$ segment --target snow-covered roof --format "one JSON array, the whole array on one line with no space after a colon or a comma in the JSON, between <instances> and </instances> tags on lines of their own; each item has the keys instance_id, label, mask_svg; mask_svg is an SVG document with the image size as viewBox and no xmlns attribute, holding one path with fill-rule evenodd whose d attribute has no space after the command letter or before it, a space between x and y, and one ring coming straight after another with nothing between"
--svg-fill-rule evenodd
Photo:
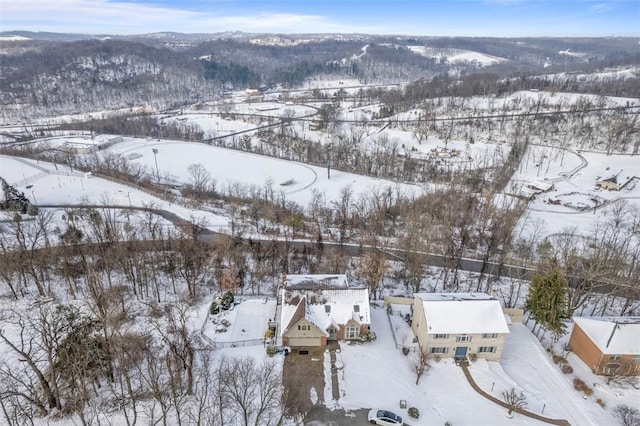
<instances>
[{"instance_id":1,"label":"snow-covered roof","mask_svg":"<svg viewBox=\"0 0 640 426\"><path fill-rule=\"evenodd\" d=\"M349 286L346 275L342 274L307 274L305 275L286 275L285 287L289 289L303 289L308 290L322 288L348 288Z\"/></svg>"},{"instance_id":2,"label":"snow-covered roof","mask_svg":"<svg viewBox=\"0 0 640 426\"><path fill-rule=\"evenodd\" d=\"M480 293L415 293L414 296L422 300L425 314L428 334L468 334L491 333L509 333L509 329L499 302L488 294Z\"/></svg>"},{"instance_id":3,"label":"snow-covered roof","mask_svg":"<svg viewBox=\"0 0 640 426\"><path fill-rule=\"evenodd\" d=\"M640 355L640 317L574 317L573 320L584 332L588 337L604 354L635 355Z\"/></svg>"},{"instance_id":4,"label":"snow-covered roof","mask_svg":"<svg viewBox=\"0 0 640 426\"><path fill-rule=\"evenodd\" d=\"M343 325L353 319L360 324L370 324L369 290L365 288L342 288L339 289L299 290L285 289L281 290L282 305L280 329L283 335L289 327L302 318L300 306L304 303L304 317L325 332L331 324L338 325Z\"/></svg>"}]
</instances>

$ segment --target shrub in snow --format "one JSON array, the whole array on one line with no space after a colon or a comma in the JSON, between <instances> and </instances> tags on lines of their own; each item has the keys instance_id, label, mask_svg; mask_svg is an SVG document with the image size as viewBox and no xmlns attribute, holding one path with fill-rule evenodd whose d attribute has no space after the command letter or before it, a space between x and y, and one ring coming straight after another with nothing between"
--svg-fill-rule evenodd
<instances>
[{"instance_id":1,"label":"shrub in snow","mask_svg":"<svg viewBox=\"0 0 640 426\"><path fill-rule=\"evenodd\" d=\"M210 314L216 314L223 310L228 310L234 302L234 295L230 292L226 292L222 297L218 296L213 299L210 309Z\"/></svg>"},{"instance_id":2,"label":"shrub in snow","mask_svg":"<svg viewBox=\"0 0 640 426\"><path fill-rule=\"evenodd\" d=\"M590 396L593 394L593 390L582 380L578 378L575 378L573 382L574 386L575 389L584 393L585 395Z\"/></svg>"},{"instance_id":3,"label":"shrub in snow","mask_svg":"<svg viewBox=\"0 0 640 426\"><path fill-rule=\"evenodd\" d=\"M415 407L411 407L408 409L408 413L410 417L417 419L419 418L419 410Z\"/></svg>"},{"instance_id":4,"label":"shrub in snow","mask_svg":"<svg viewBox=\"0 0 640 426\"><path fill-rule=\"evenodd\" d=\"M564 362L561 366L561 371L565 374L569 374L573 373L573 369L569 364L565 363Z\"/></svg>"},{"instance_id":5,"label":"shrub in snow","mask_svg":"<svg viewBox=\"0 0 640 426\"><path fill-rule=\"evenodd\" d=\"M272 356L274 356L277 352L277 351L276 347L272 345L268 345L266 348L266 351L267 355Z\"/></svg>"},{"instance_id":6,"label":"shrub in snow","mask_svg":"<svg viewBox=\"0 0 640 426\"><path fill-rule=\"evenodd\" d=\"M359 336L359 340L364 343L365 342L369 342L377 340L375 339L377 338L375 333L371 331L370 332L366 334L362 334Z\"/></svg>"},{"instance_id":7,"label":"shrub in snow","mask_svg":"<svg viewBox=\"0 0 640 426\"><path fill-rule=\"evenodd\" d=\"M264 335L264 339L267 340L273 339L273 338L275 335L275 333L273 329L270 328L266 330Z\"/></svg>"},{"instance_id":8,"label":"shrub in snow","mask_svg":"<svg viewBox=\"0 0 640 426\"><path fill-rule=\"evenodd\" d=\"M470 353L469 356L469 360L473 362L477 361L478 357L477 353Z\"/></svg>"}]
</instances>

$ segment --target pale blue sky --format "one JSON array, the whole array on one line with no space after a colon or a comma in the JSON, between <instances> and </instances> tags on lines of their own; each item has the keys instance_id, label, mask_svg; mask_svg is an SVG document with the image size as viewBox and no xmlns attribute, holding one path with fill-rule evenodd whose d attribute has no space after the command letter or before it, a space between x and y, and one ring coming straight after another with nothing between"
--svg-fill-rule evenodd
<instances>
[{"instance_id":1,"label":"pale blue sky","mask_svg":"<svg viewBox=\"0 0 640 426\"><path fill-rule=\"evenodd\" d=\"M0 0L0 31L21 30L67 32L98 34L134 34L163 31L212 33L226 31L292 33L334 32L442 36L640 36L640 0L371 0L121 0Z\"/></svg>"}]
</instances>

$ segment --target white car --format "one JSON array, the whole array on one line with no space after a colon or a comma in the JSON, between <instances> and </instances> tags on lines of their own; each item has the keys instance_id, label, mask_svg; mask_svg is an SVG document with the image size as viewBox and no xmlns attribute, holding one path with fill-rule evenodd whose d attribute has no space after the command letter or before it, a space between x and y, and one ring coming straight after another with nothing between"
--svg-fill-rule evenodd
<instances>
[{"instance_id":1,"label":"white car","mask_svg":"<svg viewBox=\"0 0 640 426\"><path fill-rule=\"evenodd\" d=\"M372 424L384 426L394 426L403 425L403 421L401 417L389 411L380 409L371 409L368 414L368 421Z\"/></svg>"}]
</instances>

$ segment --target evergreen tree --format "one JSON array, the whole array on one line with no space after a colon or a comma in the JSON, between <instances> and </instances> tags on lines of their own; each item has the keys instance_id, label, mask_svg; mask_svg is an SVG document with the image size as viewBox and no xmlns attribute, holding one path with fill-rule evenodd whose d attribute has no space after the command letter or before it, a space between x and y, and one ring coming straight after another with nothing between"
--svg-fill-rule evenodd
<instances>
[{"instance_id":1,"label":"evergreen tree","mask_svg":"<svg viewBox=\"0 0 640 426\"><path fill-rule=\"evenodd\" d=\"M555 333L560 333L564 326L562 321L566 318L567 312L567 286L566 281L557 267L551 273L534 275L526 301L526 308L529 312L532 318L546 329Z\"/></svg>"}]
</instances>

